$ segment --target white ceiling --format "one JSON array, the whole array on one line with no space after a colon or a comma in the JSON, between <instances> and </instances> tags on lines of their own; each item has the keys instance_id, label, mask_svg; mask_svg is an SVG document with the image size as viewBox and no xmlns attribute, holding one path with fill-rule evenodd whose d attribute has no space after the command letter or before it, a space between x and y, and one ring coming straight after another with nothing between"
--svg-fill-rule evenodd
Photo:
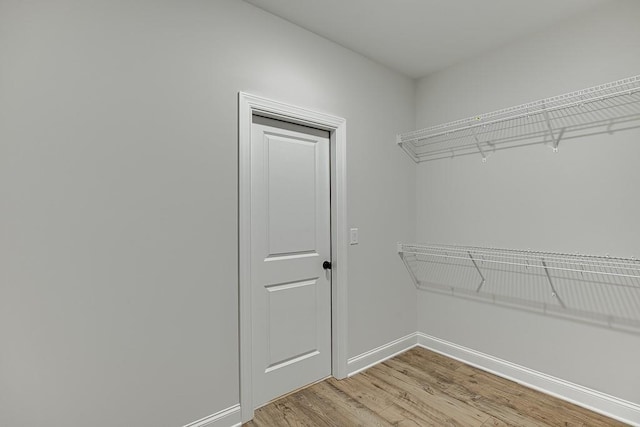
<instances>
[{"instance_id":1,"label":"white ceiling","mask_svg":"<svg viewBox=\"0 0 640 427\"><path fill-rule=\"evenodd\" d=\"M540 31L582 12L612 0L245 0L250 3L411 77L418 78L508 43L512 40Z\"/></svg>"}]
</instances>

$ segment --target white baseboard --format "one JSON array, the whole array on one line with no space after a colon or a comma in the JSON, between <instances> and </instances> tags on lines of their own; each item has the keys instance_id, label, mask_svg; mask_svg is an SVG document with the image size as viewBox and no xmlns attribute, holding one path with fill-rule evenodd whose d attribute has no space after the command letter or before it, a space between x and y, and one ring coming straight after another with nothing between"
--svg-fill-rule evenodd
<instances>
[{"instance_id":1,"label":"white baseboard","mask_svg":"<svg viewBox=\"0 0 640 427\"><path fill-rule=\"evenodd\" d=\"M514 381L525 386L586 408L593 411L634 426L640 427L640 405L617 398L510 362L422 333L415 332L349 359L348 366L349 377L414 347L419 346L504 378ZM241 409L239 404L231 407L186 425L183 427L241 427Z\"/></svg>"},{"instance_id":2,"label":"white baseboard","mask_svg":"<svg viewBox=\"0 0 640 427\"><path fill-rule=\"evenodd\" d=\"M593 411L634 426L640 426L640 405L617 398L564 380L544 374L516 364L434 337L421 333L417 333L417 345L499 376L508 379L550 395L586 408Z\"/></svg>"},{"instance_id":3,"label":"white baseboard","mask_svg":"<svg viewBox=\"0 0 640 427\"><path fill-rule=\"evenodd\" d=\"M241 409L239 404L238 404L193 422L186 425L183 427L241 427Z\"/></svg>"},{"instance_id":4,"label":"white baseboard","mask_svg":"<svg viewBox=\"0 0 640 427\"><path fill-rule=\"evenodd\" d=\"M417 333L413 333L408 335L349 359L347 364L348 368L348 377L352 376L368 368L384 361L417 345Z\"/></svg>"}]
</instances>

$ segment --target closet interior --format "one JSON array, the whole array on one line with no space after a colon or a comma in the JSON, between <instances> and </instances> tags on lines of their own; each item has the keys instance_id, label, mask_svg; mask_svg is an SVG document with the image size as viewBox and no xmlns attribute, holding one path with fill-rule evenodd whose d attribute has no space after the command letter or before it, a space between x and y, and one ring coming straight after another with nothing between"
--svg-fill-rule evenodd
<instances>
[{"instance_id":1,"label":"closet interior","mask_svg":"<svg viewBox=\"0 0 640 427\"><path fill-rule=\"evenodd\" d=\"M636 333L640 332L640 260L633 258L445 244L416 244L398 243L397 250L414 284L420 289L527 310ZM600 134L609 134L640 127L640 76L635 76L573 92L397 135L397 143L417 163L474 155L484 163L496 151L538 144L557 152L564 141Z\"/></svg>"}]
</instances>

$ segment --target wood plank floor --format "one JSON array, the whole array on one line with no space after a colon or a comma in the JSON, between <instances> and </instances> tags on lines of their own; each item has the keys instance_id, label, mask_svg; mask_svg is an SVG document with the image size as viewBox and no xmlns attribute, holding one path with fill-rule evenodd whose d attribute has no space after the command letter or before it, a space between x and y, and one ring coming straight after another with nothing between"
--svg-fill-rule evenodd
<instances>
[{"instance_id":1,"label":"wood plank floor","mask_svg":"<svg viewBox=\"0 0 640 427\"><path fill-rule=\"evenodd\" d=\"M623 426L623 424L569 403L533 390L424 349L415 348L343 381L329 379L284 397L256 410L254 419L245 427L316 426L399 426L403 427L446 426Z\"/></svg>"}]
</instances>

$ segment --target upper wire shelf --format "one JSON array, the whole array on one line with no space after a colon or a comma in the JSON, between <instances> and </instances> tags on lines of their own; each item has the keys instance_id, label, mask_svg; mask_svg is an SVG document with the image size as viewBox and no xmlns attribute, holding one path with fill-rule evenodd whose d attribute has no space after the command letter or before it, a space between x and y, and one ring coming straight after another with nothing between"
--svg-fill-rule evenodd
<instances>
[{"instance_id":1,"label":"upper wire shelf","mask_svg":"<svg viewBox=\"0 0 640 427\"><path fill-rule=\"evenodd\" d=\"M632 123L640 119L640 75L565 94L472 117L397 135L397 142L416 162L420 162L473 154L480 155L485 162L488 155L496 151L521 146L543 143L549 145L556 152L561 141L595 134L608 133L639 127L640 123Z\"/></svg>"},{"instance_id":2,"label":"upper wire shelf","mask_svg":"<svg viewBox=\"0 0 640 427\"><path fill-rule=\"evenodd\" d=\"M418 288L543 313L636 333L640 333L640 260L633 258L619 258L574 254L435 244L423 245L398 243L398 251L414 283Z\"/></svg>"}]
</instances>

